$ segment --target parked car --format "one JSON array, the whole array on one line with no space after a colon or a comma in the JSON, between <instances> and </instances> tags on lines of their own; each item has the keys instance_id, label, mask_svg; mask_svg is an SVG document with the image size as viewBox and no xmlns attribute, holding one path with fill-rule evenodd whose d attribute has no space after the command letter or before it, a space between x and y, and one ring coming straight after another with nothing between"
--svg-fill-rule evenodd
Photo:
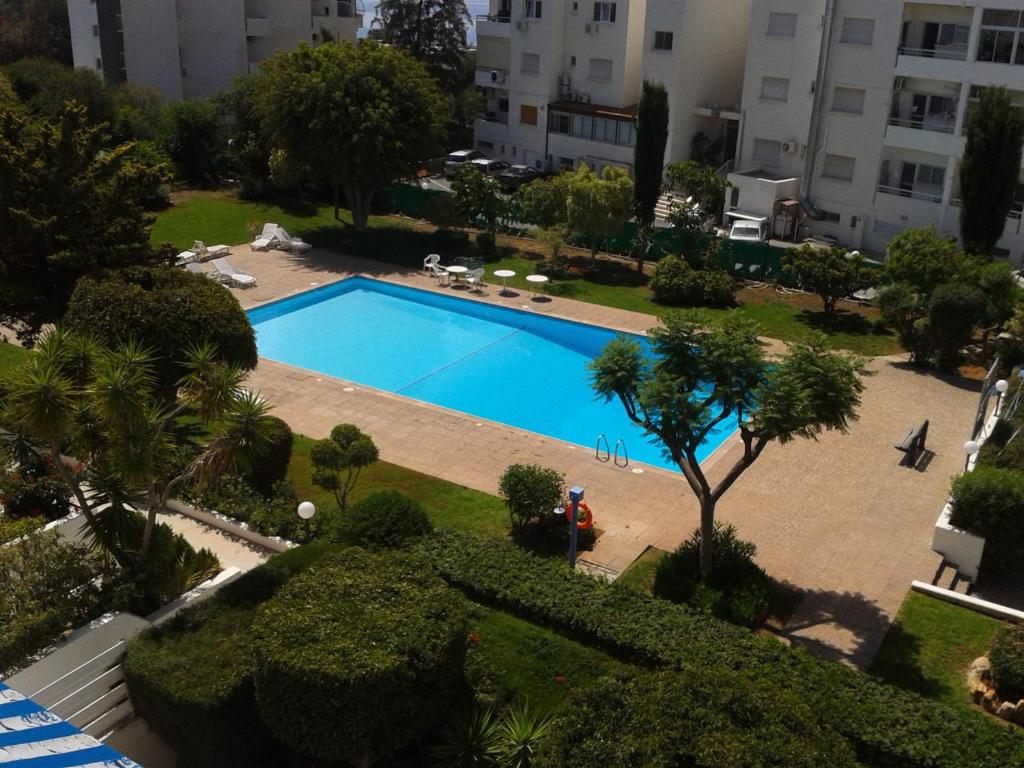
<instances>
[{"instance_id":1,"label":"parked car","mask_svg":"<svg viewBox=\"0 0 1024 768\"><path fill-rule=\"evenodd\" d=\"M507 170L511 166L508 162L501 160L496 160L484 158L479 158L471 161L473 165L485 175L492 176L497 176Z\"/></svg>"},{"instance_id":2,"label":"parked car","mask_svg":"<svg viewBox=\"0 0 1024 768\"><path fill-rule=\"evenodd\" d=\"M444 174L446 178L454 178L456 171L465 163L486 157L480 150L458 150L449 154L444 165Z\"/></svg>"},{"instance_id":3,"label":"parked car","mask_svg":"<svg viewBox=\"0 0 1024 768\"><path fill-rule=\"evenodd\" d=\"M534 180L541 175L540 171L532 167L524 165L511 165L502 172L498 174L498 179L502 186L507 191L513 191L517 189L521 186Z\"/></svg>"},{"instance_id":4,"label":"parked car","mask_svg":"<svg viewBox=\"0 0 1024 768\"><path fill-rule=\"evenodd\" d=\"M762 241L767 240L766 223L761 221L737 219L732 225L729 232L729 239L743 241Z\"/></svg>"}]
</instances>

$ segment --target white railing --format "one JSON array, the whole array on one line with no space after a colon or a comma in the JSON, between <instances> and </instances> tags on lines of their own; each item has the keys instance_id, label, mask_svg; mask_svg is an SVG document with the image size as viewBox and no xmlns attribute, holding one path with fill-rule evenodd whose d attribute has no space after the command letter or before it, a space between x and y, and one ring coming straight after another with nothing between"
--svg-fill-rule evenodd
<instances>
[{"instance_id":1,"label":"white railing","mask_svg":"<svg viewBox=\"0 0 1024 768\"><path fill-rule=\"evenodd\" d=\"M886 185L879 185L876 190L880 193L930 202L940 203L942 199L941 193L935 193Z\"/></svg>"},{"instance_id":2,"label":"white railing","mask_svg":"<svg viewBox=\"0 0 1024 768\"><path fill-rule=\"evenodd\" d=\"M967 45L950 45L948 46L941 46L931 49L909 46L900 46L899 51L900 55L950 60L965 61L967 58Z\"/></svg>"},{"instance_id":3,"label":"white railing","mask_svg":"<svg viewBox=\"0 0 1024 768\"><path fill-rule=\"evenodd\" d=\"M955 131L955 114L947 117L915 118L909 119L893 118L889 118L887 125L935 132L947 134L953 134Z\"/></svg>"}]
</instances>

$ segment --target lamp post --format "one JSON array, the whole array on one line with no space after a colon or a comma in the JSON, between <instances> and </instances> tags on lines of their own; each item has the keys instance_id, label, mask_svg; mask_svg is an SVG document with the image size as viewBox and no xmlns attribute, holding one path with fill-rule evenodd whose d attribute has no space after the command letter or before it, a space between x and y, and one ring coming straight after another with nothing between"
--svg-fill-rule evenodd
<instances>
[{"instance_id":1,"label":"lamp post","mask_svg":"<svg viewBox=\"0 0 1024 768\"><path fill-rule=\"evenodd\" d=\"M316 512L315 506L312 502L304 501L298 505L297 514L304 521L305 533L305 540L307 544L311 541L310 525L310 521L314 516Z\"/></svg>"},{"instance_id":2,"label":"lamp post","mask_svg":"<svg viewBox=\"0 0 1024 768\"><path fill-rule=\"evenodd\" d=\"M964 470L965 472L969 469L971 460L980 450L980 446L978 442L974 440L970 440L965 443L963 447L966 455L965 466Z\"/></svg>"},{"instance_id":3,"label":"lamp post","mask_svg":"<svg viewBox=\"0 0 1024 768\"><path fill-rule=\"evenodd\" d=\"M1000 379L995 383L994 387L998 395L997 405L995 410L996 416L1001 413L1005 395L1009 388L1009 382L1004 379Z\"/></svg>"}]
</instances>

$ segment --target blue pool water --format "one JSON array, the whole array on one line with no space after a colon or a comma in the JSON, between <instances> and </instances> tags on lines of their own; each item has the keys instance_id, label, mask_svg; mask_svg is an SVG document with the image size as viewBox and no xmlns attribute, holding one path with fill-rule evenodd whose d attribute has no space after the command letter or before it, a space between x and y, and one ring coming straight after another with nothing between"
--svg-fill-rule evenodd
<instances>
[{"instance_id":1,"label":"blue pool water","mask_svg":"<svg viewBox=\"0 0 1024 768\"><path fill-rule=\"evenodd\" d=\"M594 395L586 365L617 335L615 331L359 277L355 277L248 311L256 331L259 353L263 357L531 431L593 449L598 434L606 434L612 447L623 438L631 460L675 470L640 428L630 422L617 399L607 404ZM729 436L730 428L710 435L698 454L701 461Z\"/></svg>"}]
</instances>

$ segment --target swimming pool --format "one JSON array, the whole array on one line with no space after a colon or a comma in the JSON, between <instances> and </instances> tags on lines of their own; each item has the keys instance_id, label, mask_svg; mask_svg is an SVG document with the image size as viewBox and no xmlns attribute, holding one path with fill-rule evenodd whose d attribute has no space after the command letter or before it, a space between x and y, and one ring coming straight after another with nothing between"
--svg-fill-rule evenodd
<instances>
[{"instance_id":1,"label":"swimming pool","mask_svg":"<svg viewBox=\"0 0 1024 768\"><path fill-rule=\"evenodd\" d=\"M605 434L612 448L622 438L631 460L679 471L627 416L617 399L607 404L595 397L586 366L619 332L362 277L353 277L248 311L262 357L563 440L592 450L599 434ZM702 461L732 433L727 427L709 435L698 456Z\"/></svg>"}]
</instances>

